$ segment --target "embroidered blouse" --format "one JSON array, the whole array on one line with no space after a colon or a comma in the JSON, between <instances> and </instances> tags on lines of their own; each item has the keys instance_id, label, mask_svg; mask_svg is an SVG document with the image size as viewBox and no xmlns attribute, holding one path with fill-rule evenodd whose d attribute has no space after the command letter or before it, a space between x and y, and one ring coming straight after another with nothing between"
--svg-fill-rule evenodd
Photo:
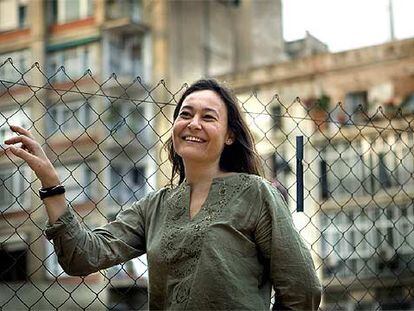
<instances>
[{"instance_id":1,"label":"embroidered blouse","mask_svg":"<svg viewBox=\"0 0 414 311\"><path fill-rule=\"evenodd\" d=\"M289 210L277 190L261 177L239 173L214 179L207 198L200 211L190 220L190 186L185 182L174 188L164 188L150 194L118 214L116 220L91 231L85 229L79 222L70 208L52 225L48 225L45 232L48 239L53 239L60 265L69 275L86 275L126 261L147 253L149 283L149 306L151 310L179 309L194 310L269 310L272 286L276 297L274 309L318 309L321 289L309 251L294 228Z\"/></svg>"}]
</instances>

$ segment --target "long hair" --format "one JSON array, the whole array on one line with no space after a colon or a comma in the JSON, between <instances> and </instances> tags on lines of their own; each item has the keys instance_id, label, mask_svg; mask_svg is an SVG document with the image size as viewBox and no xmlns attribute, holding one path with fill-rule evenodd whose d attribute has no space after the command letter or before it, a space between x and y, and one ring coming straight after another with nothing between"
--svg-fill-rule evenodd
<instances>
[{"instance_id":1,"label":"long hair","mask_svg":"<svg viewBox=\"0 0 414 311\"><path fill-rule=\"evenodd\" d=\"M216 93L224 103L227 109L228 123L228 128L234 136L232 145L225 145L219 161L219 166L222 171L231 172L238 172L258 175L262 175L262 165L255 149L253 138L241 114L238 104L238 100L231 90L212 79L202 79L193 83L182 95L178 102L173 115L173 121L175 122L185 98L193 92L205 90L210 90ZM179 175L179 185L183 182L185 178L184 164L182 158L175 152L171 136L167 141L164 147L168 153L170 162L172 163L172 175L170 181L173 185L173 181L177 174Z\"/></svg>"}]
</instances>

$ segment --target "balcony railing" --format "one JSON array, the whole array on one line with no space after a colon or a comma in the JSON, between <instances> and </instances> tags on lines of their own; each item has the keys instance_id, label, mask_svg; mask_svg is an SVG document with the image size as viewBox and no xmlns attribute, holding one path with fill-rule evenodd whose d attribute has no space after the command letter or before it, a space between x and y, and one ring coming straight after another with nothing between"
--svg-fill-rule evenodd
<instances>
[{"instance_id":1,"label":"balcony railing","mask_svg":"<svg viewBox=\"0 0 414 311\"><path fill-rule=\"evenodd\" d=\"M131 22L136 23L140 22L141 18L141 1L125 0L118 0L114 1L107 1L106 6L106 17L108 20L112 20L126 18L130 18Z\"/></svg>"}]
</instances>

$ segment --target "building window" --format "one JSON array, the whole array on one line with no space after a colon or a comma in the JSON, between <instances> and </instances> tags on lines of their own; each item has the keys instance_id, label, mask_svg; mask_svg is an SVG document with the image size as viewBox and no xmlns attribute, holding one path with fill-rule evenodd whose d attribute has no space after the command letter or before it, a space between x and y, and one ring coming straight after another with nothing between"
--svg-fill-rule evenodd
<instances>
[{"instance_id":1,"label":"building window","mask_svg":"<svg viewBox=\"0 0 414 311\"><path fill-rule=\"evenodd\" d=\"M356 92L351 92L345 95L345 106L346 111L351 114L357 113L360 111L367 111L368 105L368 96L367 91L360 91Z\"/></svg>"},{"instance_id":2,"label":"building window","mask_svg":"<svg viewBox=\"0 0 414 311\"><path fill-rule=\"evenodd\" d=\"M364 164L360 156L361 152L361 147L359 142L354 142L351 144L347 142L338 143L326 146L321 152L320 171L321 177L321 193L323 197L328 195L334 197L346 195L359 195L363 189L361 184L365 178L363 168ZM327 182L329 179L329 185Z\"/></svg>"},{"instance_id":3,"label":"building window","mask_svg":"<svg viewBox=\"0 0 414 311\"><path fill-rule=\"evenodd\" d=\"M0 258L1 265L0 266L0 282L11 282L26 281L28 277L27 268L27 244L25 235L22 234L16 235L3 236L1 237Z\"/></svg>"},{"instance_id":4,"label":"building window","mask_svg":"<svg viewBox=\"0 0 414 311\"><path fill-rule=\"evenodd\" d=\"M105 112L105 116L108 121L107 126L108 128L115 137L124 137L128 136L128 133L135 135L140 133L148 126L148 122L145 115L144 106L131 101L124 101L120 102L114 103L109 103L109 106Z\"/></svg>"},{"instance_id":5,"label":"building window","mask_svg":"<svg viewBox=\"0 0 414 311\"><path fill-rule=\"evenodd\" d=\"M321 160L320 163L320 178L321 192L321 196L324 200L325 199L329 197L328 183L327 168L327 164L325 160Z\"/></svg>"},{"instance_id":6,"label":"building window","mask_svg":"<svg viewBox=\"0 0 414 311\"><path fill-rule=\"evenodd\" d=\"M342 196L349 196L374 195L380 191L390 188L409 188L413 186L414 160L414 154L413 137L412 133L402 133L389 135L385 137L376 138L373 143L368 140L338 143L326 146L320 153L322 158L320 162L320 190L323 199L327 196L338 198Z\"/></svg>"},{"instance_id":7,"label":"building window","mask_svg":"<svg viewBox=\"0 0 414 311\"><path fill-rule=\"evenodd\" d=\"M0 142L3 143L7 139L15 136L15 133L10 130L9 125L12 124L20 126L27 129L31 126L32 122L29 118L29 115L27 110L19 107L15 109L0 110Z\"/></svg>"},{"instance_id":8,"label":"building window","mask_svg":"<svg viewBox=\"0 0 414 311\"><path fill-rule=\"evenodd\" d=\"M26 4L22 4L20 3L18 7L18 22L19 28L25 28L27 25L27 6Z\"/></svg>"},{"instance_id":9,"label":"building window","mask_svg":"<svg viewBox=\"0 0 414 311\"><path fill-rule=\"evenodd\" d=\"M28 197L29 191L27 191L30 187L27 177L28 177L28 172L26 167L12 168L2 167L0 170L0 212L11 212L20 211L27 208Z\"/></svg>"},{"instance_id":10,"label":"building window","mask_svg":"<svg viewBox=\"0 0 414 311\"><path fill-rule=\"evenodd\" d=\"M353 277L357 274L361 276L384 276L395 277L405 273L409 273L414 267L411 259L414 253L414 233L412 229L412 224L414 220L413 206L406 204L394 205L385 208L375 207L346 211L325 212L321 214L321 230L322 234L321 245L321 253L324 263L324 277Z\"/></svg>"},{"instance_id":11,"label":"building window","mask_svg":"<svg viewBox=\"0 0 414 311\"><path fill-rule=\"evenodd\" d=\"M20 80L22 76L30 67L30 62L31 62L29 50L19 50L21 51L16 51L5 54L0 54L0 79L9 82L16 82ZM8 62L4 63L8 58L11 58L12 64Z\"/></svg>"},{"instance_id":12,"label":"building window","mask_svg":"<svg viewBox=\"0 0 414 311\"><path fill-rule=\"evenodd\" d=\"M122 264L116 265L108 268L108 272L106 276L110 282L118 280L133 279L137 279L143 277L148 278L147 256L143 255L138 258L135 258Z\"/></svg>"},{"instance_id":13,"label":"building window","mask_svg":"<svg viewBox=\"0 0 414 311\"><path fill-rule=\"evenodd\" d=\"M282 127L282 112L281 107L280 105L276 105L271 107L271 117L273 121L272 128L274 130L280 130Z\"/></svg>"},{"instance_id":14,"label":"building window","mask_svg":"<svg viewBox=\"0 0 414 311\"><path fill-rule=\"evenodd\" d=\"M398 136L400 140L401 140L399 144L400 150L398 150L398 168L401 184L407 186L407 190L412 184L414 180L414 133L407 131Z\"/></svg>"},{"instance_id":15,"label":"building window","mask_svg":"<svg viewBox=\"0 0 414 311\"><path fill-rule=\"evenodd\" d=\"M379 181L380 185L384 188L389 188L391 185L391 178L389 169L386 164L385 161L385 154L382 152L378 154L378 161L379 159L378 166L378 171Z\"/></svg>"},{"instance_id":16,"label":"building window","mask_svg":"<svg viewBox=\"0 0 414 311\"><path fill-rule=\"evenodd\" d=\"M0 0L0 32L5 31L28 27L27 14L27 10L28 0Z\"/></svg>"},{"instance_id":17,"label":"building window","mask_svg":"<svg viewBox=\"0 0 414 311\"><path fill-rule=\"evenodd\" d=\"M47 57L48 67L48 76L55 82L70 81L70 79L74 80L78 79L84 75L85 71L89 69L93 70L94 66L94 53L96 49L93 45L90 44L86 45L81 45L73 48L69 48L48 53L48 59ZM62 65L66 70L57 72Z\"/></svg>"},{"instance_id":18,"label":"building window","mask_svg":"<svg viewBox=\"0 0 414 311\"><path fill-rule=\"evenodd\" d=\"M49 2L50 22L55 23L61 24L70 22L75 20L84 19L88 17L93 15L93 0L53 0Z\"/></svg>"},{"instance_id":19,"label":"building window","mask_svg":"<svg viewBox=\"0 0 414 311\"><path fill-rule=\"evenodd\" d=\"M107 51L109 63L108 65L110 73L114 73L120 76L125 76L132 77L143 76L144 70L143 64L144 64L143 50L144 46L144 34L128 34L124 33L119 35L112 35L108 37L108 49Z\"/></svg>"},{"instance_id":20,"label":"building window","mask_svg":"<svg viewBox=\"0 0 414 311\"><path fill-rule=\"evenodd\" d=\"M46 240L45 241L45 247L46 257L44 261L46 270L48 276L55 278L58 277L67 276L67 275L63 270L60 265L56 254L54 250L53 242Z\"/></svg>"},{"instance_id":21,"label":"building window","mask_svg":"<svg viewBox=\"0 0 414 311\"><path fill-rule=\"evenodd\" d=\"M135 23L139 22L141 16L142 4L142 0L106 0L106 15L107 19L115 19L129 17Z\"/></svg>"},{"instance_id":22,"label":"building window","mask_svg":"<svg viewBox=\"0 0 414 311\"><path fill-rule=\"evenodd\" d=\"M76 133L85 131L87 127L91 126L92 120L92 110L91 105L88 101L84 102L82 101L65 104L59 103L52 106L48 109L46 121L47 121L47 132L48 136L52 136L56 133L62 133L66 135L76 132Z\"/></svg>"},{"instance_id":23,"label":"building window","mask_svg":"<svg viewBox=\"0 0 414 311\"><path fill-rule=\"evenodd\" d=\"M121 163L119 160L114 163L110 163L110 182L109 189L110 197L119 205L124 205L128 203L136 201L140 199L145 195L147 191L147 187L146 170L144 166L132 166Z\"/></svg>"},{"instance_id":24,"label":"building window","mask_svg":"<svg viewBox=\"0 0 414 311\"><path fill-rule=\"evenodd\" d=\"M69 164L62 165L56 167L57 172L66 188L66 199L72 204L80 204L85 202L89 200L93 200L95 194L97 190L97 181L96 174L93 169L94 163L92 162L79 162L81 163Z\"/></svg>"}]
</instances>

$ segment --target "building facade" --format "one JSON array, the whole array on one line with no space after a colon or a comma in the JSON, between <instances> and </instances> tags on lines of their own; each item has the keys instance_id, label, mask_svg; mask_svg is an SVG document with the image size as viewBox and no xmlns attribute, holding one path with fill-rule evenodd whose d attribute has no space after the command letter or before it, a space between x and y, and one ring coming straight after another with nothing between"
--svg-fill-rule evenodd
<instances>
[{"instance_id":1,"label":"building facade","mask_svg":"<svg viewBox=\"0 0 414 311\"><path fill-rule=\"evenodd\" d=\"M304 213L294 213L294 220L311 249L324 289L322 309L335 310L412 309L414 305L413 288L414 284L412 258L414 251L413 219L414 175L413 105L414 83L414 39L407 39L370 47L337 53L321 53L234 74L219 76L236 89L255 135L259 152L267 165L269 178L274 178L287 189L289 204L293 211L296 206L296 153L295 136L304 136ZM251 90L255 90L256 97L251 95Z\"/></svg>"}]
</instances>

